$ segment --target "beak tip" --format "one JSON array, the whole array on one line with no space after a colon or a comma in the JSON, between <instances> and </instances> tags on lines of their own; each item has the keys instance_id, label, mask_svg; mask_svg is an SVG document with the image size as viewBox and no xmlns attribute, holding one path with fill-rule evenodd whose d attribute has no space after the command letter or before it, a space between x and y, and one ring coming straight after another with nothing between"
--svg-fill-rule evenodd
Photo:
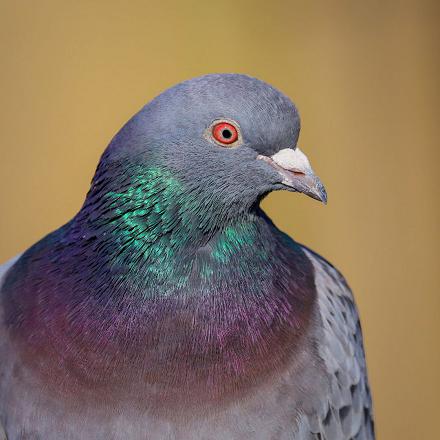
<instances>
[{"instance_id":1,"label":"beak tip","mask_svg":"<svg viewBox=\"0 0 440 440\"><path fill-rule=\"evenodd\" d=\"M323 186L320 192L321 200L321 202L325 205L327 205L328 199L327 193L324 187Z\"/></svg>"},{"instance_id":2,"label":"beak tip","mask_svg":"<svg viewBox=\"0 0 440 440\"><path fill-rule=\"evenodd\" d=\"M327 205L327 203L328 199L327 194L324 188L320 188L316 193L311 196L325 205Z\"/></svg>"},{"instance_id":3,"label":"beak tip","mask_svg":"<svg viewBox=\"0 0 440 440\"><path fill-rule=\"evenodd\" d=\"M327 205L328 198L326 190L324 186L319 179L315 175L314 178L314 183L315 184L311 185L310 192L306 192L306 195L307 194L326 205Z\"/></svg>"}]
</instances>

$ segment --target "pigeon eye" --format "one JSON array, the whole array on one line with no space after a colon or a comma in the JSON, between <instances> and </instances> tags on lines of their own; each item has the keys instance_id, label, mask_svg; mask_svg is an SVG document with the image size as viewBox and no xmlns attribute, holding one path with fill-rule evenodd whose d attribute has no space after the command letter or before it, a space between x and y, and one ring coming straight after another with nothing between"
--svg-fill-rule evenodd
<instances>
[{"instance_id":1,"label":"pigeon eye","mask_svg":"<svg viewBox=\"0 0 440 440\"><path fill-rule=\"evenodd\" d=\"M220 144L225 145L230 145L237 141L239 136L237 128L231 123L227 122L220 122L212 126L212 135L215 141L216 141Z\"/></svg>"}]
</instances>

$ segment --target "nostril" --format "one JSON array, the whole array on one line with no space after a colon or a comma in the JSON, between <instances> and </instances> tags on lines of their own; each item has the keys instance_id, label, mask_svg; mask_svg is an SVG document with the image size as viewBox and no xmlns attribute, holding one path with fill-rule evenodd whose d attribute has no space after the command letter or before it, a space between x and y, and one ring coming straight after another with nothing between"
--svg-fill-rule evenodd
<instances>
[{"instance_id":1,"label":"nostril","mask_svg":"<svg viewBox=\"0 0 440 440\"><path fill-rule=\"evenodd\" d=\"M303 176L306 174L302 171L298 170L291 170L292 173L297 176Z\"/></svg>"}]
</instances>

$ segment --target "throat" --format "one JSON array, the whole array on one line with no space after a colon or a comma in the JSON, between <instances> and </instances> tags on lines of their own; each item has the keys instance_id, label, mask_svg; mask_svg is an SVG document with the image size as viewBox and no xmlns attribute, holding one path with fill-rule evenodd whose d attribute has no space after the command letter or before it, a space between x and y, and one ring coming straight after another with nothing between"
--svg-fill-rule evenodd
<instances>
[{"instance_id":1,"label":"throat","mask_svg":"<svg viewBox=\"0 0 440 440\"><path fill-rule=\"evenodd\" d=\"M160 289L170 293L200 279L201 284L217 274L224 274L236 262L243 262L249 269L252 264L264 263L270 242L268 223L257 204L233 206L213 193L197 193L195 189L188 188L165 170L158 168L144 169L130 172L131 177L128 183L108 181L104 178L96 177L82 209L66 230L66 239L74 247L84 248L97 259L95 264L121 283L133 284L129 290L135 289L138 282L138 290L152 292ZM117 186L118 192L111 189Z\"/></svg>"}]
</instances>

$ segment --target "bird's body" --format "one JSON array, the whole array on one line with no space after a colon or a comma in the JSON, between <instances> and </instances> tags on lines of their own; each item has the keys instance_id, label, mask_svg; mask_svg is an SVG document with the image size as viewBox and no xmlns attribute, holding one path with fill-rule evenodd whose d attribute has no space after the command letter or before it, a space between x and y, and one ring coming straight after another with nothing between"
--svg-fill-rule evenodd
<instances>
[{"instance_id":1,"label":"bird's body","mask_svg":"<svg viewBox=\"0 0 440 440\"><path fill-rule=\"evenodd\" d=\"M102 158L83 208L69 223L43 239L4 268L1 276L0 327L0 420L10 440L33 439L147 440L177 439L267 439L326 440L373 439L371 407L359 321L351 293L340 274L331 265L278 230L257 205L262 196L284 184L320 199L326 196L302 156L289 156L295 164L300 157L301 170L286 171L279 149L292 155L299 129L296 110L282 94L259 81L239 75L213 75L181 85L149 104L117 135ZM229 105L214 95L207 119L197 124L202 115L184 120L184 113L198 106L197 95L210 102L208 86L214 86L230 98ZM252 139L245 134L256 120L262 123L269 121L265 131ZM211 142L210 124L231 131ZM239 108L245 102L253 121L240 115ZM235 97L237 89L247 91L246 102ZM190 136L203 135L204 141L191 142ZM249 163L256 168L249 174Z\"/></svg>"}]
</instances>

